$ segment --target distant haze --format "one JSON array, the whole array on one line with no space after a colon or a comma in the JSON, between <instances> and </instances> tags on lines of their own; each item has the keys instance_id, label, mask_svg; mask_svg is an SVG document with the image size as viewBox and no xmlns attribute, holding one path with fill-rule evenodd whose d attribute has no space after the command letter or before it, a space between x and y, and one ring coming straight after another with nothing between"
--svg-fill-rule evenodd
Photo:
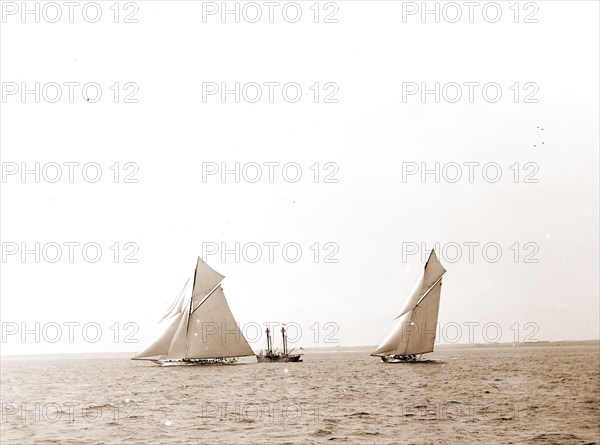
<instances>
[{"instance_id":1,"label":"distant haze","mask_svg":"<svg viewBox=\"0 0 600 445\"><path fill-rule=\"evenodd\" d=\"M222 286L236 320L249 331L268 322L294 323L302 332L294 347L377 345L386 336L430 249L437 247L446 272L441 294L439 343L541 340L599 339L599 63L598 2L541 2L538 24L491 23L402 23L400 2L340 2L339 24L241 24L200 23L200 3L182 2L175 8L156 2L141 2L140 23L119 27L104 20L96 28L77 24L78 39L69 26L1 24L2 82L100 82L105 98L97 103L21 103L15 98L2 104L2 163L96 162L103 167L101 181L21 182L19 174L5 178L1 191L2 247L57 243L64 249L57 263L29 254L22 263L20 253L3 257L1 287L2 354L137 351L192 273L198 254L225 277ZM297 103L202 101L202 82L298 82L310 96ZM420 94L403 99L403 83L495 82L502 86L503 99L493 104L481 99L421 103ZM259 182L202 175L208 164L258 163L264 170ZM279 169L271 184L264 162L298 163L303 177L295 183L284 180ZM138 83L138 104L113 103L110 84ZM309 85L338 84L337 103L314 103ZM94 264L82 258L81 246L92 241L102 247L102 258ZM295 264L285 259L280 247L288 243L300 245L303 255ZM483 177L481 167L488 162L500 165L502 176L496 183ZM527 82L537 84L536 103L523 103ZM127 162L137 165L136 183L123 183ZM440 162L440 174L421 177L421 167L431 169ZM71 264L65 242L79 243ZM222 259L222 247L232 250L240 243L238 263L231 252ZM452 183L455 174L448 163L459 164L463 177ZM465 163L479 163L471 183ZM278 243L271 263L265 243ZM517 104L510 88L518 81L520 94ZM254 263L254 243L260 245L262 257ZM120 182L114 182L114 162L119 162ZM263 346L264 336L251 343L256 351ZM331 172L338 183L323 182ZM33 331L22 339L22 327ZM129 254L137 263L123 262Z\"/></svg>"}]
</instances>

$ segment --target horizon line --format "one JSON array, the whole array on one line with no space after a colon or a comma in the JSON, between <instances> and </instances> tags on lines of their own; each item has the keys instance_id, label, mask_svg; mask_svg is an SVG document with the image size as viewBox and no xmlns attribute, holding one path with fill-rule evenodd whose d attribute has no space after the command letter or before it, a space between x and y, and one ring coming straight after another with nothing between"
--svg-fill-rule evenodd
<instances>
[{"instance_id":1,"label":"horizon line","mask_svg":"<svg viewBox=\"0 0 600 445\"><path fill-rule=\"evenodd\" d=\"M518 347L534 346L539 344L546 345L552 343L583 343L600 342L600 337L594 339L572 340L541 340L525 342L498 342L494 343L490 342L478 343L455 343L457 344L448 343L437 345L436 348L446 349L472 347L496 347L500 346L505 347ZM78 351L76 352L21 353L5 354L0 353L0 357L4 358L17 357L54 356L59 355L104 355L109 354L113 355L120 354L135 354L140 351ZM377 348L377 345L358 345L348 346L337 345L333 346L325 346L301 347L305 351L342 348L345 349L354 349L358 348L365 349L372 349Z\"/></svg>"}]
</instances>

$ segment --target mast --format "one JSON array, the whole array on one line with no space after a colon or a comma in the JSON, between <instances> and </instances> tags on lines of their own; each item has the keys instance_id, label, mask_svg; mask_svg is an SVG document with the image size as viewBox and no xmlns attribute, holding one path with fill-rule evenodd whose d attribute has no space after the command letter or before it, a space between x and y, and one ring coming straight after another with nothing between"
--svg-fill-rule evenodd
<instances>
[{"instance_id":1,"label":"mast","mask_svg":"<svg viewBox=\"0 0 600 445\"><path fill-rule=\"evenodd\" d=\"M192 292L190 298L190 307L189 307L187 323L186 328L186 353L184 358L187 358L189 349L189 329L191 317L193 310L193 296L194 298L193 290L196 282L196 278L197 272L198 267L196 266L194 274L194 279L192 285Z\"/></svg>"},{"instance_id":2,"label":"mast","mask_svg":"<svg viewBox=\"0 0 600 445\"><path fill-rule=\"evenodd\" d=\"M266 329L267 341L267 354L269 354L269 356L272 352L271 342L270 335L270 331L268 327L268 325Z\"/></svg>"},{"instance_id":3,"label":"mast","mask_svg":"<svg viewBox=\"0 0 600 445\"><path fill-rule=\"evenodd\" d=\"M282 326L281 333L282 333L283 345L283 349L284 355L287 355L287 344L286 339L285 328L286 327Z\"/></svg>"}]
</instances>

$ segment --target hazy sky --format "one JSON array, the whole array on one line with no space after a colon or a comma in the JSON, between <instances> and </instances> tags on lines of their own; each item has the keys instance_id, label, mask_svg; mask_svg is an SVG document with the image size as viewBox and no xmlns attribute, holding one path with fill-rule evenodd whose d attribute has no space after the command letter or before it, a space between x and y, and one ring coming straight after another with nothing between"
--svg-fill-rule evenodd
<instances>
[{"instance_id":1,"label":"hazy sky","mask_svg":"<svg viewBox=\"0 0 600 445\"><path fill-rule=\"evenodd\" d=\"M244 327L271 321L294 322L303 330L298 346L324 346L325 335L345 346L378 344L383 339L424 263L424 252L438 245L445 269L439 319L442 344L458 336L458 343L469 343L469 323L477 341L498 337L499 341L591 339L599 337L598 186L599 56L598 3L589 1L520 3L518 24L508 2L500 2L502 17L492 24L493 10L476 9L470 24L466 6L458 23L447 23L456 13L447 7L438 24L433 16L407 15L417 3L346 1L321 3L316 24L313 2L299 2L303 17L293 24L294 9L275 10L270 24L266 5L260 22L248 23L255 13L248 8L237 24L232 16L208 15L213 3L141 1L115 18L110 2L102 3L102 19L89 24L77 9L70 24L66 7L57 23L4 13L1 32L2 277L1 282L2 354L138 350L142 345L124 342L125 334L142 342L193 271L196 256L216 246L220 251L204 259L226 277L222 285L234 315ZM215 167L232 169L240 162L240 183L233 176L208 175ZM240 98L208 94L216 87L233 89L240 82ZM21 176L22 166L31 169L40 162L40 178ZM31 89L40 82L39 104L33 93L21 98L22 86ZM439 104L433 93L421 98L422 86L432 90L440 82ZM32 249L40 242L39 263L32 252L21 259L22 247ZM82 93L82 85L96 82L103 93L98 102L92 86ZM432 170L439 163L440 174L421 177L422 167ZM222 258L222 247L233 251L240 244L239 262L232 253ZM66 162L76 162L72 184ZM257 164L262 168L262 178L253 184ZM73 104L69 100L69 82L75 82ZM93 264L95 242L103 255ZM102 178L93 183L96 165L102 169ZM302 257L293 264L296 245L302 249ZM276 163L271 184L267 163ZM52 264L58 243L63 256ZM58 83L63 96L55 104L56 87ZM253 104L257 88L261 87L262 98ZM258 244L263 257L253 264ZM53 344L57 324L63 335ZM92 242L86 259L81 246ZM72 343L66 323L74 323ZM23 326L35 332L21 338ZM303 95L292 104L298 85ZM292 183L299 165L303 176ZM56 165L63 175L55 184ZM73 243L73 263L66 243ZM122 23L126 16L139 23ZM463 96L455 100L458 84ZM502 96L493 102L499 86Z\"/></svg>"}]
</instances>

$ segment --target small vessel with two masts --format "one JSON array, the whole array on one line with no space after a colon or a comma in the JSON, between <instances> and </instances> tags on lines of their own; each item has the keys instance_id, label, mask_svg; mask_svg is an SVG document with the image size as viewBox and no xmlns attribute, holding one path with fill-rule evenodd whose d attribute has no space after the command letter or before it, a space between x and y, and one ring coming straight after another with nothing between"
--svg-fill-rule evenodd
<instances>
[{"instance_id":1,"label":"small vessel with two masts","mask_svg":"<svg viewBox=\"0 0 600 445\"><path fill-rule=\"evenodd\" d=\"M301 353L296 354L292 354L294 349L288 351L287 331L283 325L281 330L283 345L283 352L277 352L277 350L273 350L273 343L269 326L266 329L267 348L256 355L257 361L260 363L275 362L302 362Z\"/></svg>"}]
</instances>

